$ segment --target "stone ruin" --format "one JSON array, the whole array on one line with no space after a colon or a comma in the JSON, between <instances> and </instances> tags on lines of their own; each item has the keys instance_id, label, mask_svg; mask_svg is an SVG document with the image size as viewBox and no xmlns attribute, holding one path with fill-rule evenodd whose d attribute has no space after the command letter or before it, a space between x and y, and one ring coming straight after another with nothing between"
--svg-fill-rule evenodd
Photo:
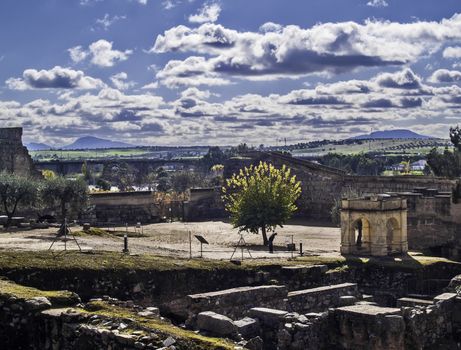
<instances>
[{"instance_id":1,"label":"stone ruin","mask_svg":"<svg viewBox=\"0 0 461 350\"><path fill-rule=\"evenodd\" d=\"M27 177L41 177L40 173L35 168L32 159L29 154L27 148L22 143L22 137L23 129L19 126L14 128L0 128L0 172L4 171Z\"/></svg>"},{"instance_id":2,"label":"stone ruin","mask_svg":"<svg viewBox=\"0 0 461 350\"><path fill-rule=\"evenodd\" d=\"M42 292L26 286L24 291L14 292L18 287L12 282L0 279L0 344L6 348L51 349L139 349L185 350L212 349L286 350L349 349L353 350L456 349L461 339L461 275L453 278L445 290L438 290L430 297L411 295L396 298L390 303L384 302L375 286L370 289L370 284L388 280L395 287L407 272L393 272L387 276L380 267L375 270L365 269L367 279L356 283L344 282L344 278L352 280L360 275L329 269L326 265L293 265L262 273L260 284L184 295L174 299L139 305L131 300L123 301L106 296L84 302L73 292ZM131 290L128 296L144 288L139 284L125 286ZM211 288L214 272L206 274L209 286L201 285L201 289ZM93 281L93 294L101 282ZM113 290L115 284L107 279L106 284ZM179 275L171 277L175 284L180 280ZM135 274L133 270L129 277L136 283ZM174 294L176 290L168 289L165 293ZM146 292L153 289L146 286ZM228 274L221 269L220 274ZM145 300L145 295L138 301Z\"/></svg>"},{"instance_id":3,"label":"stone ruin","mask_svg":"<svg viewBox=\"0 0 461 350\"><path fill-rule=\"evenodd\" d=\"M459 335L461 331L461 297L453 290L425 299L404 297L397 300L394 306L379 305L372 295L362 294L357 283L339 283L300 290L289 291L285 285L269 285L235 288L213 292L190 295L167 304L167 314L184 323L187 328L197 330L206 335L230 338L238 342L247 349L310 350L318 349L391 350L440 348L445 340ZM289 268L326 270L326 266L319 265L310 267L301 266Z\"/></svg>"},{"instance_id":4,"label":"stone ruin","mask_svg":"<svg viewBox=\"0 0 461 350\"><path fill-rule=\"evenodd\" d=\"M400 254L408 252L407 227L407 203L405 199L397 198L393 198L388 195L375 195L356 199L343 199L341 202L341 254L361 254L375 256L384 256L394 254Z\"/></svg>"}]
</instances>

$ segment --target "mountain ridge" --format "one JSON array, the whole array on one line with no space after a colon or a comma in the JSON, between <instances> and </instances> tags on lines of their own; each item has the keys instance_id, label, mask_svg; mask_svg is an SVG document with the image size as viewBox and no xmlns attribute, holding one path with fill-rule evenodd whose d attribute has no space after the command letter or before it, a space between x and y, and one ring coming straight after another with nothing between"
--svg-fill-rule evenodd
<instances>
[{"instance_id":1,"label":"mountain ridge","mask_svg":"<svg viewBox=\"0 0 461 350\"><path fill-rule=\"evenodd\" d=\"M374 131L369 134L366 134L355 136L348 139L429 139L434 137L419 134L410 130L406 129L395 129L391 130Z\"/></svg>"},{"instance_id":2,"label":"mountain ridge","mask_svg":"<svg viewBox=\"0 0 461 350\"><path fill-rule=\"evenodd\" d=\"M135 147L134 145L118 141L114 141L100 138L92 136L85 136L79 138L72 143L61 147L61 149L65 150L88 149L98 149L119 148L130 148Z\"/></svg>"}]
</instances>

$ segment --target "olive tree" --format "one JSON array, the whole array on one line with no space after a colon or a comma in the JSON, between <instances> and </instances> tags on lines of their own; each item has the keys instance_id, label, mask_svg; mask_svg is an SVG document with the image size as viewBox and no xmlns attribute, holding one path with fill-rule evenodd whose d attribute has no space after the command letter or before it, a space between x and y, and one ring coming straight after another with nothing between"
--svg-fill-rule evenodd
<instances>
[{"instance_id":1,"label":"olive tree","mask_svg":"<svg viewBox=\"0 0 461 350\"><path fill-rule=\"evenodd\" d=\"M63 177L57 177L43 181L41 192L41 197L44 204L51 206L60 208L62 219L65 219L68 213L68 209L71 208L76 212L81 211L86 204L88 199L88 191L86 182L82 179L67 179Z\"/></svg>"},{"instance_id":2,"label":"olive tree","mask_svg":"<svg viewBox=\"0 0 461 350\"><path fill-rule=\"evenodd\" d=\"M0 172L0 201L3 209L7 217L7 223L4 225L6 229L11 225L12 219L19 207L33 206L37 199L38 187L36 181L32 179L5 172Z\"/></svg>"},{"instance_id":3,"label":"olive tree","mask_svg":"<svg viewBox=\"0 0 461 350\"><path fill-rule=\"evenodd\" d=\"M278 226L282 227L297 209L295 203L301 193L301 186L300 182L296 180L296 176L291 174L291 170L285 166L279 169L270 164L261 162L256 166L246 167L230 178L226 180L226 185L223 189L223 199L225 203L225 208L230 214L232 225L242 231L246 231L257 234L261 230L264 245L268 245L267 232L272 231Z\"/></svg>"}]
</instances>

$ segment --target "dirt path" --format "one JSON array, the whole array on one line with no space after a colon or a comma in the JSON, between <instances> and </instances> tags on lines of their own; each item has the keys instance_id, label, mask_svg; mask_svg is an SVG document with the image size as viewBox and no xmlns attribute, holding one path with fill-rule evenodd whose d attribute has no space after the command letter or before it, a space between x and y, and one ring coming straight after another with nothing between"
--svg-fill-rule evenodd
<instances>
[{"instance_id":1,"label":"dirt path","mask_svg":"<svg viewBox=\"0 0 461 350\"><path fill-rule=\"evenodd\" d=\"M152 224L141 227L143 232L142 237L136 237L134 227L129 227L129 246L130 252L136 254L145 253L184 257L189 257L189 231L192 238L191 244L193 257L200 257L200 242L193 236L202 235L210 243L203 246L203 257L214 259L229 259L240 236L237 230L232 228L230 224L220 221L208 221L196 223L183 223L179 222ZM275 240L275 253L270 255L262 245L262 236L247 233L243 235L251 254L254 258L281 257L290 257L292 253L286 251L286 245L292 241L292 237L298 251L299 243L303 243L303 250L306 255L339 256L340 232L339 228L310 226L306 223L300 222L294 222L276 230L278 234ZM48 250L55 237L56 228L42 229L0 233L0 249L15 250ZM102 236L91 236L87 235L76 237L83 250L98 250L121 251L123 247L123 238L111 234ZM64 249L64 244L61 240L54 244L53 249L60 250ZM68 249L78 249L74 241L70 240L66 243ZM115 228L119 231L124 232L126 227ZM236 256L241 259L241 250L239 249ZM248 253L245 249L243 257L248 258ZM73 229L73 231L81 230L80 226Z\"/></svg>"}]
</instances>

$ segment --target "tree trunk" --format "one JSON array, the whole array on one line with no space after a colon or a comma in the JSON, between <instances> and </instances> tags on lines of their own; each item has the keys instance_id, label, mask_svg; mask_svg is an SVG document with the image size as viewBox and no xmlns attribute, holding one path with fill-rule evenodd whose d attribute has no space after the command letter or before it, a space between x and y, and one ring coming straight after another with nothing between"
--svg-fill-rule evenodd
<instances>
[{"instance_id":1,"label":"tree trunk","mask_svg":"<svg viewBox=\"0 0 461 350\"><path fill-rule=\"evenodd\" d=\"M261 230L263 238L263 245L266 246L268 245L268 240L266 230L266 228L264 224L261 228Z\"/></svg>"},{"instance_id":2,"label":"tree trunk","mask_svg":"<svg viewBox=\"0 0 461 350\"><path fill-rule=\"evenodd\" d=\"M5 231L6 230L11 226L13 214L7 214L7 220L4 226Z\"/></svg>"},{"instance_id":3,"label":"tree trunk","mask_svg":"<svg viewBox=\"0 0 461 350\"><path fill-rule=\"evenodd\" d=\"M66 208L66 203L67 202L63 201L61 203L61 211L63 223L66 218L67 211Z\"/></svg>"}]
</instances>

